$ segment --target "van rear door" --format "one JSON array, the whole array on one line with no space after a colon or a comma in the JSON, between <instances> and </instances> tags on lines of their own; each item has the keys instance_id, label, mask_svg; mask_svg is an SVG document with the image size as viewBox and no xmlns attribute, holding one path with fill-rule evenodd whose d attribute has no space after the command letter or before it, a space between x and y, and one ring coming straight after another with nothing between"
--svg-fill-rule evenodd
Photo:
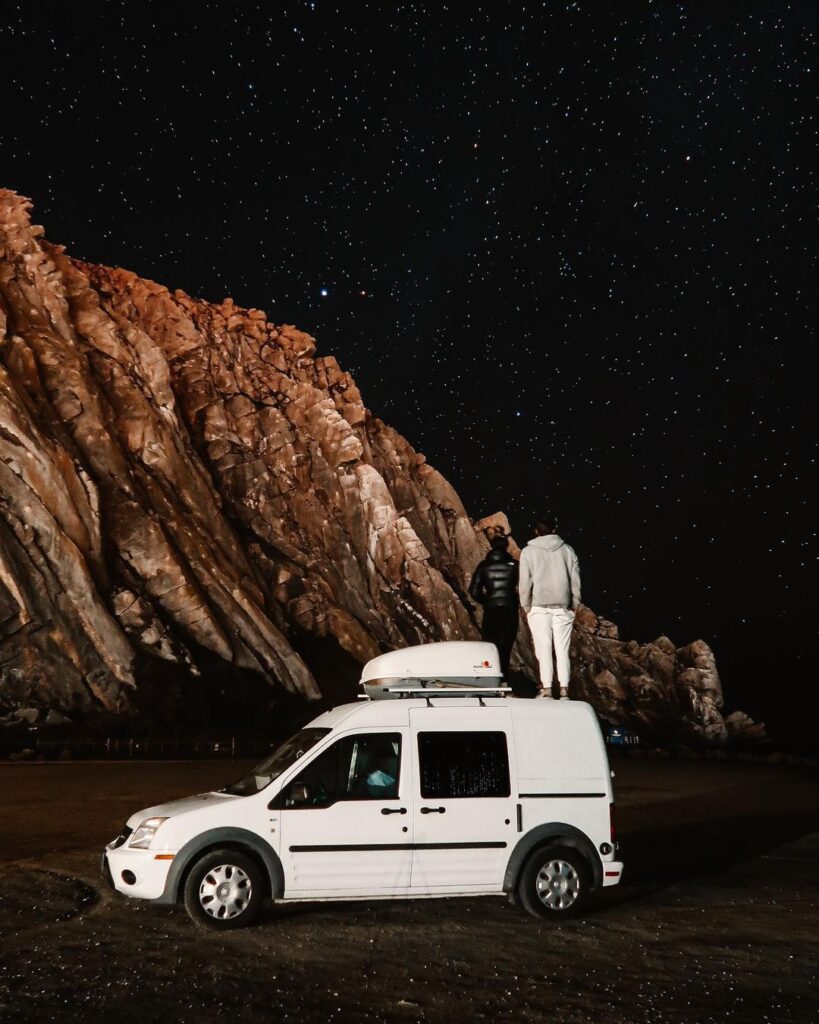
<instances>
[{"instance_id":1,"label":"van rear door","mask_svg":"<svg viewBox=\"0 0 819 1024\"><path fill-rule=\"evenodd\" d=\"M510 711L505 708L466 706L459 699L456 706L411 708L410 721L413 759L414 827L411 886L414 893L501 891L504 872L516 836L515 763Z\"/></svg>"}]
</instances>

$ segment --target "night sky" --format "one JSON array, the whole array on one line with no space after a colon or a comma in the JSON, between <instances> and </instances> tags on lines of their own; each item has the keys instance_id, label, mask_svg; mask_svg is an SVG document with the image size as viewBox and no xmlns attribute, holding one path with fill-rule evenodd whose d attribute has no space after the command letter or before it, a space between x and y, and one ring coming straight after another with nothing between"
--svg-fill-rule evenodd
<instances>
[{"instance_id":1,"label":"night sky","mask_svg":"<svg viewBox=\"0 0 819 1024\"><path fill-rule=\"evenodd\" d=\"M0 184L32 197L49 238L89 261L118 265L202 297L264 308L277 321L297 323L354 375L368 407L398 429L451 480L474 517L505 509L521 541L540 507L557 511L562 535L579 550L587 603L642 641L666 632L679 644L701 636L715 646L728 700L792 736L816 638L816 525L808 505L816 454L813 342L816 247L817 7L811 2L350 3L154 2L56 4L29 1L2 5L0 42L3 89Z\"/></svg>"}]
</instances>

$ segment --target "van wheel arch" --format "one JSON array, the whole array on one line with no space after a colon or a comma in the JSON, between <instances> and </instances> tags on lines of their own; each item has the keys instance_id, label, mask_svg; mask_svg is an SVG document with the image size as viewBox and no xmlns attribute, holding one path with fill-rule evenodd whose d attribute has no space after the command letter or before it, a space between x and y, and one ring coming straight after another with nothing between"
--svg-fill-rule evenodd
<instances>
[{"instance_id":1,"label":"van wheel arch","mask_svg":"<svg viewBox=\"0 0 819 1024\"><path fill-rule=\"evenodd\" d=\"M504 878L503 891L514 899L522 872L532 856L551 846L563 846L576 850L582 857L588 869L592 889L602 886L602 862L592 842L583 832L571 825L558 822L537 826L521 837L510 856Z\"/></svg>"},{"instance_id":2,"label":"van wheel arch","mask_svg":"<svg viewBox=\"0 0 819 1024\"><path fill-rule=\"evenodd\" d=\"M177 904L182 898L185 882L192 868L201 857L213 849L232 849L252 859L260 869L265 883L266 897L273 899L281 898L284 891L284 876L282 864L274 849L259 836L252 832L238 828L223 827L210 830L195 837L183 846L172 862L163 894L154 902L161 904Z\"/></svg>"},{"instance_id":3,"label":"van wheel arch","mask_svg":"<svg viewBox=\"0 0 819 1024\"><path fill-rule=\"evenodd\" d=\"M577 852L585 863L590 878L594 879L594 868L589 859L587 851L571 837L557 835L534 845L524 857L515 881L519 881L522 874L529 862L535 857L555 847L567 847Z\"/></svg>"}]
</instances>

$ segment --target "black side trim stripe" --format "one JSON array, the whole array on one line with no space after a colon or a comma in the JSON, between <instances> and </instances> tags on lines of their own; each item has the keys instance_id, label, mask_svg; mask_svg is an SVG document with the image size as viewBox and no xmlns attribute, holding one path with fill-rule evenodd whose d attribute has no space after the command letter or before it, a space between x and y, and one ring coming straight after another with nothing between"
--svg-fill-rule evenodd
<instances>
[{"instance_id":1,"label":"black side trim stripe","mask_svg":"<svg viewBox=\"0 0 819 1024\"><path fill-rule=\"evenodd\" d=\"M528 798L600 798L607 795L603 792L582 792L576 793L523 793L519 794L519 799Z\"/></svg>"},{"instance_id":2,"label":"black side trim stripe","mask_svg":"<svg viewBox=\"0 0 819 1024\"><path fill-rule=\"evenodd\" d=\"M507 847L507 843L502 841L494 842L488 841L484 842L450 843L419 843L413 844L412 848L417 850L430 849L502 849Z\"/></svg>"},{"instance_id":3,"label":"black side trim stripe","mask_svg":"<svg viewBox=\"0 0 819 1024\"><path fill-rule=\"evenodd\" d=\"M454 842L452 843L420 843L398 844L342 844L320 845L295 845L289 847L290 852L339 852L362 851L411 850L440 849L500 849L508 847L506 842L483 842L461 843Z\"/></svg>"},{"instance_id":4,"label":"black side trim stripe","mask_svg":"<svg viewBox=\"0 0 819 1024\"><path fill-rule=\"evenodd\" d=\"M359 850L364 851L409 850L413 848L412 844L339 844L335 845L330 844L326 845L294 845L289 847L290 852L338 852Z\"/></svg>"}]
</instances>

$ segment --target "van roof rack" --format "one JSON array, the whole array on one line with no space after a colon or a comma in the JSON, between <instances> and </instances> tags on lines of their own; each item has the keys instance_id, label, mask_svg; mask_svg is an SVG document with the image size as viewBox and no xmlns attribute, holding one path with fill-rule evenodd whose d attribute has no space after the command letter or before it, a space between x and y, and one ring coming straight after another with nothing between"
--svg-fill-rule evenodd
<instances>
[{"instance_id":1,"label":"van roof rack","mask_svg":"<svg viewBox=\"0 0 819 1024\"><path fill-rule=\"evenodd\" d=\"M512 688L506 685L498 685L500 686L472 687L417 686L413 687L406 686L386 687L386 692L401 694L417 694L433 696L451 696L455 697L466 696L473 696L479 693L500 693L512 692Z\"/></svg>"},{"instance_id":2,"label":"van roof rack","mask_svg":"<svg viewBox=\"0 0 819 1024\"><path fill-rule=\"evenodd\" d=\"M448 699L470 697L477 697L483 707L483 697L490 696L498 696L503 697L512 692L512 688L508 686L480 687L450 687L420 686L411 687L399 686L385 688L387 692L394 694L399 698L423 697L426 701L428 706L433 706L429 699L442 697Z\"/></svg>"}]
</instances>

